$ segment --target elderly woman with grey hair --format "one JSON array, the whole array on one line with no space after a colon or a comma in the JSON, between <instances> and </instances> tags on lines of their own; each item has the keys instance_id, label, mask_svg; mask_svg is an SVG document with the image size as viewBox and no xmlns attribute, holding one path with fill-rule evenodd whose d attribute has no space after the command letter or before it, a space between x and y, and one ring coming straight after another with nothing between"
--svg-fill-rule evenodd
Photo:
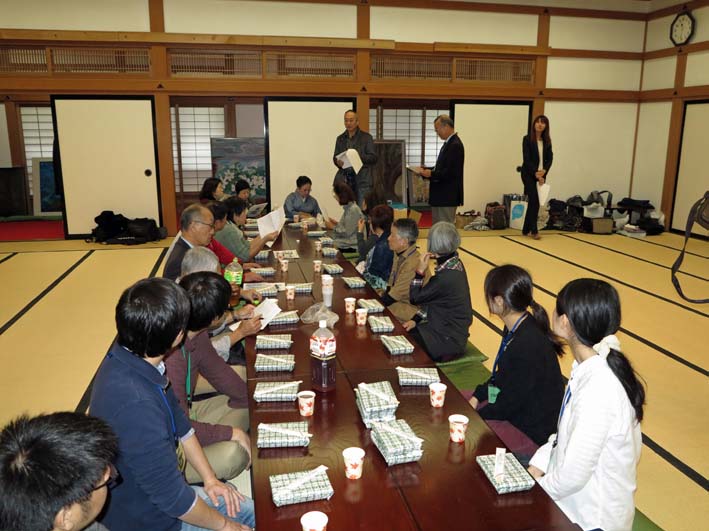
<instances>
[{"instance_id":1,"label":"elderly woman with grey hair","mask_svg":"<svg viewBox=\"0 0 709 531\"><path fill-rule=\"evenodd\" d=\"M410 303L421 307L416 315L402 325L427 352L434 361L441 362L449 361L460 357L465 351L472 321L472 309L469 286L464 266L458 255L457 250L460 244L460 237L453 223L446 222L438 222L431 228L428 238L428 252L421 257L410 287ZM435 273L425 286L423 282L430 258L436 258Z\"/></svg>"}]
</instances>

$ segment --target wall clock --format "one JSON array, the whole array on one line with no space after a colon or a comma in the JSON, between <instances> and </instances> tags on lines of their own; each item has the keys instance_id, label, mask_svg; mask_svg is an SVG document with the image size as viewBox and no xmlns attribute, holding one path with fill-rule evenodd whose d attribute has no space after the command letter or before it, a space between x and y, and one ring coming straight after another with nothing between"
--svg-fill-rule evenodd
<instances>
[{"instance_id":1,"label":"wall clock","mask_svg":"<svg viewBox=\"0 0 709 531\"><path fill-rule=\"evenodd\" d=\"M670 30L670 38L675 46L681 46L687 44L693 36L695 28L695 20L690 11L686 10L678 14L671 23Z\"/></svg>"}]
</instances>

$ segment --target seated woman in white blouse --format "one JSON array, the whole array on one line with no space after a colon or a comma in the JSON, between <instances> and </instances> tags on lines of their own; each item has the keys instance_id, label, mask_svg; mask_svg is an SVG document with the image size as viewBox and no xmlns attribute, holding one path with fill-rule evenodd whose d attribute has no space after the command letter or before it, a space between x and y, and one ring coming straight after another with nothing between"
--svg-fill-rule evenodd
<instances>
[{"instance_id":1,"label":"seated woman in white blouse","mask_svg":"<svg viewBox=\"0 0 709 531\"><path fill-rule=\"evenodd\" d=\"M572 521L586 530L623 531L632 529L634 513L634 492L636 488L636 472L642 442L640 424L643 417L645 391L628 360L620 351L620 345L614 333L620 328L621 314L619 297L616 290L606 282L594 279L578 279L569 283L559 292L553 317L554 332L567 341L575 359L562 404L557 430L531 459L529 471Z\"/></svg>"}]
</instances>

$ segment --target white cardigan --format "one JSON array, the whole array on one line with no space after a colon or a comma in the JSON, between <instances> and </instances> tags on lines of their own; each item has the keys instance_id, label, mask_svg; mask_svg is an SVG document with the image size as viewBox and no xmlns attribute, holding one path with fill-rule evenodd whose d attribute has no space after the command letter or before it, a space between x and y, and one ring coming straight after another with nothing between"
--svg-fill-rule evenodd
<instances>
[{"instance_id":1,"label":"white cardigan","mask_svg":"<svg viewBox=\"0 0 709 531\"><path fill-rule=\"evenodd\" d=\"M547 443L538 449L530 463L546 473L538 482L572 521L586 530L600 528L606 531L631 531L635 511L633 496L636 486L636 471L642 444L640 424L636 420L634 410L620 382L602 356L595 356L579 364L574 361L568 386L571 390L571 396L565 408L557 433L552 435ZM554 448L554 442L558 436L558 445Z\"/></svg>"}]
</instances>

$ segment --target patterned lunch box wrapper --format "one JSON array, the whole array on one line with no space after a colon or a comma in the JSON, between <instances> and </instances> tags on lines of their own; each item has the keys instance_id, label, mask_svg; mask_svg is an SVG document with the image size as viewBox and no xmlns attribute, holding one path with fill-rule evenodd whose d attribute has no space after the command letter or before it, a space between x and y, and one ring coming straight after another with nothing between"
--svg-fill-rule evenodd
<instances>
[{"instance_id":1,"label":"patterned lunch box wrapper","mask_svg":"<svg viewBox=\"0 0 709 531\"><path fill-rule=\"evenodd\" d=\"M440 377L437 368L397 367L397 370L400 386L427 386L432 383L440 382Z\"/></svg>"},{"instance_id":2,"label":"patterned lunch box wrapper","mask_svg":"<svg viewBox=\"0 0 709 531\"><path fill-rule=\"evenodd\" d=\"M255 238L259 236L260 232L257 230L244 230L243 234L244 234L245 237L250 238Z\"/></svg>"},{"instance_id":3,"label":"patterned lunch box wrapper","mask_svg":"<svg viewBox=\"0 0 709 531\"><path fill-rule=\"evenodd\" d=\"M292 504L326 499L330 499L335 492L330 482L326 469L309 478L307 482L294 488L290 488L291 484L313 473L313 469L308 471L276 475L269 477L274 504L279 507Z\"/></svg>"},{"instance_id":4,"label":"patterned lunch box wrapper","mask_svg":"<svg viewBox=\"0 0 709 531\"><path fill-rule=\"evenodd\" d=\"M276 275L275 274L276 270L272 267L265 267L261 268L252 268L251 271L252 272L259 275L263 277Z\"/></svg>"},{"instance_id":5,"label":"patterned lunch box wrapper","mask_svg":"<svg viewBox=\"0 0 709 531\"><path fill-rule=\"evenodd\" d=\"M381 341L387 349L393 355L398 355L409 354L413 352L414 348L413 344L403 335L399 335L397 336L382 336Z\"/></svg>"},{"instance_id":6,"label":"patterned lunch box wrapper","mask_svg":"<svg viewBox=\"0 0 709 531\"><path fill-rule=\"evenodd\" d=\"M295 381L291 382L258 382L255 388L253 397L256 402L288 402L296 400L300 382Z\"/></svg>"},{"instance_id":7,"label":"patterned lunch box wrapper","mask_svg":"<svg viewBox=\"0 0 709 531\"><path fill-rule=\"evenodd\" d=\"M323 247L331 246L334 245L334 241L332 238L325 236L321 238L320 239L321 244L322 242Z\"/></svg>"},{"instance_id":8,"label":"patterned lunch box wrapper","mask_svg":"<svg viewBox=\"0 0 709 531\"><path fill-rule=\"evenodd\" d=\"M322 251L322 255L327 258L333 258L337 256L338 252L338 250L332 247L323 247Z\"/></svg>"},{"instance_id":9,"label":"patterned lunch box wrapper","mask_svg":"<svg viewBox=\"0 0 709 531\"><path fill-rule=\"evenodd\" d=\"M401 419L396 420L375 422L373 425L371 435L372 440L386 461L388 465L392 465L410 462L417 461L422 457L423 451L421 442L405 420ZM389 430L393 430L400 433L396 433Z\"/></svg>"},{"instance_id":10,"label":"patterned lunch box wrapper","mask_svg":"<svg viewBox=\"0 0 709 531\"><path fill-rule=\"evenodd\" d=\"M269 259L269 255L270 251L266 250L261 250L255 255L254 259L257 261L266 261Z\"/></svg>"},{"instance_id":11,"label":"patterned lunch box wrapper","mask_svg":"<svg viewBox=\"0 0 709 531\"><path fill-rule=\"evenodd\" d=\"M256 349L271 350L286 349L290 348L291 344L293 343L291 334L276 334L272 335L257 335L256 342Z\"/></svg>"},{"instance_id":12,"label":"patterned lunch box wrapper","mask_svg":"<svg viewBox=\"0 0 709 531\"><path fill-rule=\"evenodd\" d=\"M340 265L336 264L323 264L322 266L325 271L329 274L340 274L344 271L342 267Z\"/></svg>"},{"instance_id":13,"label":"patterned lunch box wrapper","mask_svg":"<svg viewBox=\"0 0 709 531\"><path fill-rule=\"evenodd\" d=\"M375 422L386 421L391 421L395 420L395 411L390 413L380 414L382 413L377 413L373 415L367 414L363 409L361 403L357 397L356 399L356 405L360 414L362 421L368 429L372 428Z\"/></svg>"},{"instance_id":14,"label":"patterned lunch box wrapper","mask_svg":"<svg viewBox=\"0 0 709 531\"><path fill-rule=\"evenodd\" d=\"M283 250L283 257L284 259L293 260L299 259L299 255L296 249L289 249L287 250Z\"/></svg>"},{"instance_id":15,"label":"patterned lunch box wrapper","mask_svg":"<svg viewBox=\"0 0 709 531\"><path fill-rule=\"evenodd\" d=\"M284 325L298 323L299 321L298 310L293 310L291 311L283 311L278 314L270 321L269 325Z\"/></svg>"},{"instance_id":16,"label":"patterned lunch box wrapper","mask_svg":"<svg viewBox=\"0 0 709 531\"><path fill-rule=\"evenodd\" d=\"M308 447L310 440L308 436L308 423L304 421L302 422L291 422L263 424L258 426L258 431L257 448Z\"/></svg>"},{"instance_id":17,"label":"patterned lunch box wrapper","mask_svg":"<svg viewBox=\"0 0 709 531\"><path fill-rule=\"evenodd\" d=\"M359 277L342 277L343 280L348 287L353 289L364 288L366 285L366 281Z\"/></svg>"},{"instance_id":18,"label":"patterned lunch box wrapper","mask_svg":"<svg viewBox=\"0 0 709 531\"><path fill-rule=\"evenodd\" d=\"M535 481L510 451L505 454L505 475L501 478L495 478L494 473L495 455L489 455L477 456L476 460L491 483L499 495L500 494L530 490L534 485Z\"/></svg>"},{"instance_id":19,"label":"patterned lunch box wrapper","mask_svg":"<svg viewBox=\"0 0 709 531\"><path fill-rule=\"evenodd\" d=\"M298 284L294 284L295 288L295 292L301 294L312 293L312 289L313 283L296 283Z\"/></svg>"},{"instance_id":20,"label":"patterned lunch box wrapper","mask_svg":"<svg viewBox=\"0 0 709 531\"><path fill-rule=\"evenodd\" d=\"M320 230L316 230L314 231L308 231L307 236L310 238L320 238L326 235L326 231Z\"/></svg>"},{"instance_id":21,"label":"patterned lunch box wrapper","mask_svg":"<svg viewBox=\"0 0 709 531\"><path fill-rule=\"evenodd\" d=\"M384 311L384 307L378 300L374 299L360 299L356 302L360 308L366 308L368 311L368 313L378 313Z\"/></svg>"},{"instance_id":22,"label":"patterned lunch box wrapper","mask_svg":"<svg viewBox=\"0 0 709 531\"><path fill-rule=\"evenodd\" d=\"M285 355L257 354L254 367L256 372L290 372L294 370L295 366L295 356L290 354Z\"/></svg>"},{"instance_id":23,"label":"patterned lunch box wrapper","mask_svg":"<svg viewBox=\"0 0 709 531\"><path fill-rule=\"evenodd\" d=\"M386 381L367 384L364 386L360 383L355 390L355 394L361 405L362 410L367 417L372 418L381 418L388 415L393 415L398 407L399 402L390 383Z\"/></svg>"},{"instance_id":24,"label":"patterned lunch box wrapper","mask_svg":"<svg viewBox=\"0 0 709 531\"><path fill-rule=\"evenodd\" d=\"M385 333L390 332L394 330L394 324L388 316L369 316L367 320L371 329L375 333Z\"/></svg>"}]
</instances>

